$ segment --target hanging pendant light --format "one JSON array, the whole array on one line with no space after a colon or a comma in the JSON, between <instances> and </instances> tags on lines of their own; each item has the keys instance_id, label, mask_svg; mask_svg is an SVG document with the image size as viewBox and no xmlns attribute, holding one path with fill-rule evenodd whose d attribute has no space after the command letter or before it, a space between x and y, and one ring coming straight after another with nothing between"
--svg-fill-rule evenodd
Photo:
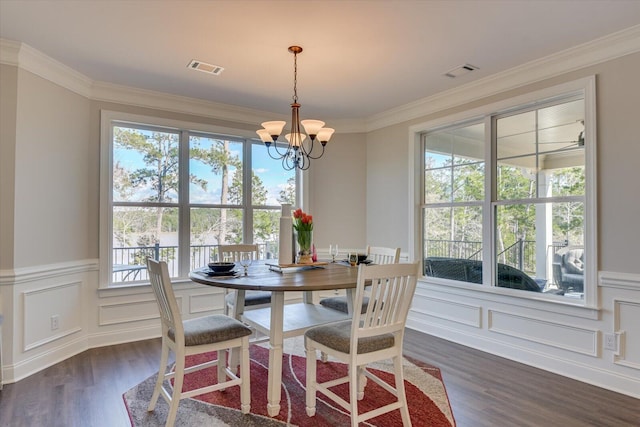
<instances>
[{"instance_id":1,"label":"hanging pendant light","mask_svg":"<svg viewBox=\"0 0 640 427\"><path fill-rule=\"evenodd\" d=\"M303 49L298 46L292 46L287 49L294 54L294 92L293 97L291 126L290 133L284 136L287 142L286 147L283 141L277 141L286 125L286 121L270 121L261 123L264 128L256 131L267 148L269 156L277 160L282 160L283 168L287 170L299 169L304 170L309 168L311 159L319 159L324 153L325 147L334 132L334 128L324 128L325 123L318 120L300 120L299 113L300 106L297 95L297 56ZM318 146L317 141L322 145L318 156L314 151L314 144ZM271 146L275 151L275 157L271 151ZM285 151L280 151L279 145ZM301 129L304 129L304 134Z\"/></svg>"}]
</instances>

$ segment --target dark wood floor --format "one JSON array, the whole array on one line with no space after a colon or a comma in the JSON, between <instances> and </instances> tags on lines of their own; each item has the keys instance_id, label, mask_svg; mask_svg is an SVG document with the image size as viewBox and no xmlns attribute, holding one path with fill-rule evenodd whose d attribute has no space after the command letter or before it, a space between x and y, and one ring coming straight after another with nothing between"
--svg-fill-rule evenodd
<instances>
[{"instance_id":1,"label":"dark wood floor","mask_svg":"<svg viewBox=\"0 0 640 427\"><path fill-rule=\"evenodd\" d=\"M437 366L441 369L458 427L534 427L563 426L640 427L640 400L592 386L413 331L407 331L404 354ZM89 350L16 383L6 385L0 393L0 426L23 427L77 426L88 427L114 427L130 425L122 399L122 393L156 372L161 343L156 339Z\"/></svg>"}]
</instances>

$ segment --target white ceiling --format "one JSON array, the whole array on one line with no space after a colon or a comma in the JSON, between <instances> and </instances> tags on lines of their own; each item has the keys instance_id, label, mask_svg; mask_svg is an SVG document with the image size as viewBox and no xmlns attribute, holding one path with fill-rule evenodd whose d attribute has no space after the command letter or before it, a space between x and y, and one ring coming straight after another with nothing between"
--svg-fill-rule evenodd
<instances>
[{"instance_id":1,"label":"white ceiling","mask_svg":"<svg viewBox=\"0 0 640 427\"><path fill-rule=\"evenodd\" d=\"M254 1L77 0L0 0L0 37L25 43L94 80L174 94L282 114L289 112L293 82L293 56L286 49L294 43L305 48L298 58L298 92L302 117L324 119L365 118L633 26L640 23L640 0L565 0L331 1ZM224 67L224 72L218 77L187 69L187 65L193 58ZM446 72L467 62L480 69L454 80L442 75Z\"/></svg>"}]
</instances>

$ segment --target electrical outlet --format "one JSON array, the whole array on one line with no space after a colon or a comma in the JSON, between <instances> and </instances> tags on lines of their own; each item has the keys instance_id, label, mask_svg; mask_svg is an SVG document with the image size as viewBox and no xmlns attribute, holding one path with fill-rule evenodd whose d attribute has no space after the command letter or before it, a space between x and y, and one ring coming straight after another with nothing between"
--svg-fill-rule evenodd
<instances>
[{"instance_id":1,"label":"electrical outlet","mask_svg":"<svg viewBox=\"0 0 640 427\"><path fill-rule=\"evenodd\" d=\"M59 316L57 315L52 315L50 321L51 319L51 330L57 330L59 327Z\"/></svg>"},{"instance_id":2,"label":"electrical outlet","mask_svg":"<svg viewBox=\"0 0 640 427\"><path fill-rule=\"evenodd\" d=\"M617 350L616 335L614 334L604 334L604 348L607 350L615 351Z\"/></svg>"}]
</instances>

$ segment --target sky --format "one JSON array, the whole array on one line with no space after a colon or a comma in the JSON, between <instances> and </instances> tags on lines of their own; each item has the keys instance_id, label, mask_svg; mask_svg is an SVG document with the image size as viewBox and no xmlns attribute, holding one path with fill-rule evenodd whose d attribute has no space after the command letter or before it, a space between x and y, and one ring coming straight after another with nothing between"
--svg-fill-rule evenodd
<instances>
[{"instance_id":1,"label":"sky","mask_svg":"<svg viewBox=\"0 0 640 427\"><path fill-rule=\"evenodd\" d=\"M280 205L277 199L281 191L285 186L288 179L295 175L295 171L287 171L283 169L281 161L272 159L268 156L266 147L261 144L253 144L252 149L253 172L259 177L268 193L267 205ZM209 166L200 161L190 160L189 165L191 174L207 182L207 191L203 190L199 185L190 184L190 202L195 203L220 203L221 184L220 186L221 175L213 172ZM145 166L142 154L132 149L119 149L115 147L114 152L114 164L117 163L130 173ZM136 192L134 196L129 196L126 201L139 201L143 198L148 197L151 191L147 186ZM242 160L242 143L236 142L230 142L230 150L232 154ZM214 139L199 137L200 147L206 148L210 147ZM230 167L230 180L235 171L235 167ZM151 135L151 131L140 130L141 134ZM171 196L175 201L177 196L175 191ZM114 194L114 199L118 198L118 194Z\"/></svg>"}]
</instances>

